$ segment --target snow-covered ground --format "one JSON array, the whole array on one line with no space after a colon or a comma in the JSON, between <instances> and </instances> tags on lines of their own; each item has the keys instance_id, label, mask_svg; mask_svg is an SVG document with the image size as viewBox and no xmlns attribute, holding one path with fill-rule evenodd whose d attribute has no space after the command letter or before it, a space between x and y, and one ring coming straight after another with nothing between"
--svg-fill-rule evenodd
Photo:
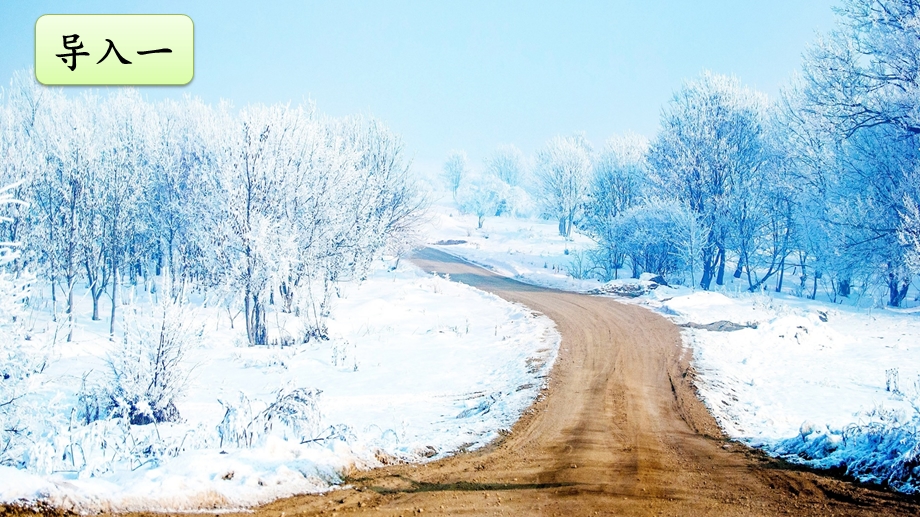
<instances>
[{"instance_id":1,"label":"snow-covered ground","mask_svg":"<svg viewBox=\"0 0 920 517\"><path fill-rule=\"evenodd\" d=\"M551 222L535 219L525 220L506 217L486 217L482 229L477 228L477 218L469 214L461 214L450 202L442 201L433 205L429 219L426 242L436 246L441 250L463 258L468 261L485 267L499 274L530 283L554 288L581 292L597 287L601 284L595 279L576 279L571 274L580 260L587 265L586 251L594 246L593 240L576 233L569 241L559 235L557 226Z\"/></svg>"},{"instance_id":2,"label":"snow-covered ground","mask_svg":"<svg viewBox=\"0 0 920 517\"><path fill-rule=\"evenodd\" d=\"M684 342L693 348L698 391L725 432L731 437L792 461L816 467L843 469L860 480L887 483L900 490L914 493L920 486L918 417L920 410L920 318L913 314L893 311L857 309L785 296L758 294L728 296L718 293L658 288L643 301L671 317L676 323L704 325L723 320L748 327L727 331L692 328L683 329Z\"/></svg>"},{"instance_id":3,"label":"snow-covered ground","mask_svg":"<svg viewBox=\"0 0 920 517\"><path fill-rule=\"evenodd\" d=\"M684 343L693 349L698 388L703 399L728 436L793 461L817 467L842 469L861 480L886 483L901 491L915 492L920 483L920 312L829 303L768 291L751 295L732 283L715 293L680 287L659 287L638 298L619 298L625 302L642 304L683 325ZM458 214L446 205L439 207L428 241L466 240L462 243L437 247L523 281L555 288L584 291L600 286L596 281L565 278L572 265L572 250L588 250L591 241L577 235L572 243L563 241L552 221L487 218L483 231L475 230L475 218ZM638 282L622 279L611 284L628 288Z\"/></svg>"},{"instance_id":4,"label":"snow-covered ground","mask_svg":"<svg viewBox=\"0 0 920 517\"><path fill-rule=\"evenodd\" d=\"M537 396L557 352L559 337L551 321L487 293L425 273L403 260L396 272L381 268L361 285L346 285L329 324L332 340L282 348L246 347L240 317L232 330L227 310L193 304L188 317L202 328L201 340L184 360L191 369L191 384L177 404L183 423L130 426L119 420L101 420L85 426L74 418L82 386L107 382L106 358L115 345L108 340L107 322L90 322L88 297L80 297L74 341L65 344L60 333L44 372L32 377L28 396L16 402L30 408L33 438L26 470L0 466L0 502L40 499L76 511L115 510L184 510L245 507L290 494L323 491L342 481L343 472L398 461L426 461L458 450L481 447L510 426ZM249 448L226 439L231 420L258 413L282 395L298 388L319 389L319 415L312 423L317 442L302 444L272 432L256 438ZM51 341L56 327L44 314L34 313L32 344Z\"/></svg>"}]
</instances>

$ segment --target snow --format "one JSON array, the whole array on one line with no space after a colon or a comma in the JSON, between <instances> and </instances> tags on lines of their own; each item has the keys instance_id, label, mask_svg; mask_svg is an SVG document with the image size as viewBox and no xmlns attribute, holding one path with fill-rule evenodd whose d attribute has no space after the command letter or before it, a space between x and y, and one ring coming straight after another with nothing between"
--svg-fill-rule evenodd
<instances>
[{"instance_id":1,"label":"snow","mask_svg":"<svg viewBox=\"0 0 920 517\"><path fill-rule=\"evenodd\" d=\"M869 454L879 453L891 457L881 470L893 470L900 455L907 454L917 445L916 421L920 399L920 341L920 321L914 316L883 310L870 311L777 295L755 294L730 297L710 292L694 292L650 304L661 308L679 323L707 324L716 319L757 326L728 332L688 328L683 331L685 342L693 348L699 393L727 435L791 461L822 468L845 468L849 474L866 481L884 481L903 491L912 492L918 489L916 472L910 479L880 477L876 469L867 470L858 464ZM879 439L870 444L855 439L881 424L886 429L914 426L914 431L902 433L901 451L879 446ZM889 372L897 372L898 383L889 382Z\"/></svg>"},{"instance_id":2,"label":"snow","mask_svg":"<svg viewBox=\"0 0 920 517\"><path fill-rule=\"evenodd\" d=\"M591 290L638 293L638 298L616 297L624 303L636 303L659 312L681 326L684 345L692 348L698 392L727 436L788 460L818 468L837 468L862 481L884 483L897 490L914 494L920 487L920 357L920 321L917 310L859 307L860 299L847 306L766 291L750 294L730 282L719 292L700 291L685 287L651 286L647 280L622 279L602 285L595 281L564 278L571 259L562 250L588 250L591 242L582 235L567 243L557 234L555 222L506 218L487 218L485 232L471 230L471 219L441 208L428 242L451 239L467 240L466 244L437 247L511 277L543 286L583 292ZM535 266L546 262L551 271ZM552 271L556 264L563 272Z\"/></svg>"},{"instance_id":3,"label":"snow","mask_svg":"<svg viewBox=\"0 0 920 517\"><path fill-rule=\"evenodd\" d=\"M47 368L31 378L27 406L34 409L33 425L39 426L26 471L0 465L0 502L40 500L79 512L111 511L239 509L298 493L326 491L342 483L344 473L392 462L421 462L484 445L510 427L539 394L560 342L552 321L494 296L419 270L404 260L394 272L381 267L362 284L344 284L329 323L331 339L286 348L245 346L242 317L231 330L227 312L196 299L189 309L192 320L201 325L203 338L184 358L191 371L191 383L177 405L183 423L131 426L117 420L100 420L86 426L70 419L84 380L89 386L107 382L106 355L116 345L108 340L106 321L91 322L89 296L80 297L73 343L66 343L58 336ZM303 445L272 432L258 438L250 449L221 442L217 429L229 406L241 409L243 392L254 414L275 400L280 389L318 388L321 417L315 428L321 440ZM50 342L57 326L39 313L31 343ZM146 293L138 293L133 302L143 307ZM138 454L148 446L161 454Z\"/></svg>"},{"instance_id":4,"label":"snow","mask_svg":"<svg viewBox=\"0 0 920 517\"><path fill-rule=\"evenodd\" d=\"M486 217L482 229L477 229L477 219L475 215L461 213L448 202L442 201L433 205L427 230L429 245L505 276L529 283L559 289L581 292L600 286L598 280L573 278L569 273L579 257L586 261L585 252L594 246L594 241L583 235L574 233L569 240L560 236L556 224L538 219L521 219L506 217Z\"/></svg>"}]
</instances>

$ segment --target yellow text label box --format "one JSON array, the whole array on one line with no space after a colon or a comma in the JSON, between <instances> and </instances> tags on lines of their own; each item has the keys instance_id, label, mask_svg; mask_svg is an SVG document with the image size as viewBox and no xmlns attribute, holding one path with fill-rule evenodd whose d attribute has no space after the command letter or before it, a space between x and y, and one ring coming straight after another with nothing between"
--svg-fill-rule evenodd
<instances>
[{"instance_id":1,"label":"yellow text label box","mask_svg":"<svg viewBox=\"0 0 920 517\"><path fill-rule=\"evenodd\" d=\"M49 14L38 18L35 27L35 70L37 81L47 85L184 85L192 80L194 69L193 21L186 15L73 15Z\"/></svg>"}]
</instances>

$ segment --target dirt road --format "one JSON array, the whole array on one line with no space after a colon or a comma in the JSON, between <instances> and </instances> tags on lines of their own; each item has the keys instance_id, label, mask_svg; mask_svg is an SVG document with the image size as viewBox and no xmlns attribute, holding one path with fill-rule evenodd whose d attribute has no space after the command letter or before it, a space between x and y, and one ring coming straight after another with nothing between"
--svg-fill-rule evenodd
<instances>
[{"instance_id":1,"label":"dirt road","mask_svg":"<svg viewBox=\"0 0 920 517\"><path fill-rule=\"evenodd\" d=\"M920 515L920 501L793 468L723 439L712 417L696 397L691 384L687 353L683 350L677 328L667 320L644 309L602 298L542 289L515 282L461 262L440 251L425 248L413 261L430 272L449 273L452 280L463 282L544 313L556 322L563 340L545 395L501 442L478 452L462 454L425 466L396 466L369 472L356 472L350 482L357 488L324 496L300 497L275 502L257 510L258 514L275 516L322 512L349 515L366 511L376 515L591 515Z\"/></svg>"},{"instance_id":2,"label":"dirt road","mask_svg":"<svg viewBox=\"0 0 920 517\"><path fill-rule=\"evenodd\" d=\"M910 498L793 468L722 438L711 416L693 392L687 360L676 326L649 311L604 298L547 290L521 284L460 262L439 251L425 249L415 257L416 264L544 313L555 321L562 336L561 350L544 395L503 440L489 447L422 466L399 465L368 472L354 472L349 482L355 488L318 496L303 496L277 501L257 509L255 514L277 517L305 514L442 515L823 515L920 515L920 499Z\"/></svg>"}]
</instances>

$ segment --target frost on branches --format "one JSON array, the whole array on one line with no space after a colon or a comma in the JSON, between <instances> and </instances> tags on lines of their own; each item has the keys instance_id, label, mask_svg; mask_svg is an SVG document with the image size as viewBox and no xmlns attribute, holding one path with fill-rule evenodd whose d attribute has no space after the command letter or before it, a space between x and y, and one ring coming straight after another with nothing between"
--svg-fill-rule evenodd
<instances>
[{"instance_id":1,"label":"frost on branches","mask_svg":"<svg viewBox=\"0 0 920 517\"><path fill-rule=\"evenodd\" d=\"M19 401L26 393L30 376L43 366L38 356L27 341L28 337L23 321L25 314L24 306L28 299L30 277L23 272L15 273L10 266L19 256L18 243L8 241L0 243L0 465L17 465L29 431L26 426L25 417L20 411ZM0 188L0 205L22 204L10 192L16 185ZM0 219L3 224L11 224L12 220L4 217Z\"/></svg>"},{"instance_id":2,"label":"frost on branches","mask_svg":"<svg viewBox=\"0 0 920 517\"><path fill-rule=\"evenodd\" d=\"M109 381L104 389L101 411L85 415L86 420L92 421L104 416L126 418L134 425L180 421L181 417L175 403L187 384L189 372L183 362L184 357L200 335L201 330L193 328L187 307L168 296L162 296L158 304L153 305L153 315L142 315L136 309L126 316L125 332L121 344L108 357Z\"/></svg>"},{"instance_id":3,"label":"frost on branches","mask_svg":"<svg viewBox=\"0 0 920 517\"><path fill-rule=\"evenodd\" d=\"M6 166L1 179L22 180L16 193L32 204L15 222L15 236L23 236L22 264L30 264L40 279L49 283L53 317L67 322L67 341L74 337L74 290L83 281L89 288L93 320L106 320L113 339L119 332L119 300L126 285L153 288L160 276L168 277L168 295L199 290L224 305L231 316L237 313L250 345L291 344L327 337L326 323L340 282L363 279L371 262L385 252L406 252L423 202L411 181L399 138L380 122L363 118L331 119L317 114L312 106L251 106L234 113L227 105L212 107L194 99L148 103L130 89L107 96L91 93L73 97L35 87L28 79L17 77L3 106L6 128L0 136Z\"/></svg>"}]
</instances>

